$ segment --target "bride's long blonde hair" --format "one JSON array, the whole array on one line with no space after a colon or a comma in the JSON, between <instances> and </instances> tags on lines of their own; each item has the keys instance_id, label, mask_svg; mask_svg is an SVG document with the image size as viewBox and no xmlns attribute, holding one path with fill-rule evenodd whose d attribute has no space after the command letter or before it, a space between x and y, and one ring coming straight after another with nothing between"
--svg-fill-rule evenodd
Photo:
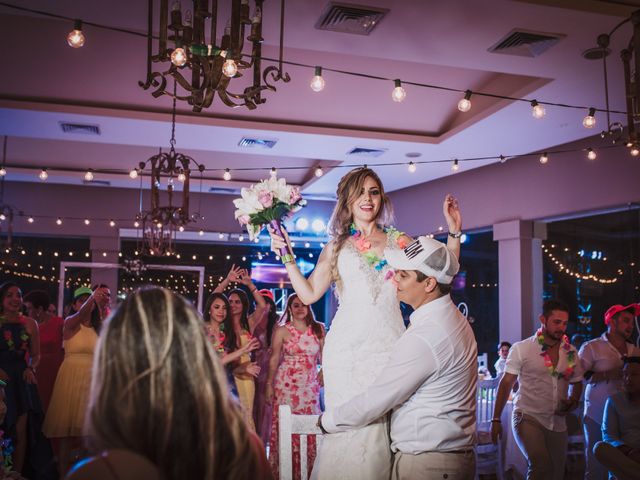
<instances>
[{"instance_id":1,"label":"bride's long blonde hair","mask_svg":"<svg viewBox=\"0 0 640 480\"><path fill-rule=\"evenodd\" d=\"M350 227L353 222L353 214L351 207L354 201L360 196L365 180L370 177L379 185L381 197L381 203L375 221L380 225L389 225L393 218L393 208L380 179L374 171L365 167L361 167L352 170L342 177L338 185L336 193L337 201L330 220L328 228L329 234L333 237L334 243L330 266L332 279L339 293L342 288L342 282L338 270L338 256L350 235Z\"/></svg>"}]
</instances>

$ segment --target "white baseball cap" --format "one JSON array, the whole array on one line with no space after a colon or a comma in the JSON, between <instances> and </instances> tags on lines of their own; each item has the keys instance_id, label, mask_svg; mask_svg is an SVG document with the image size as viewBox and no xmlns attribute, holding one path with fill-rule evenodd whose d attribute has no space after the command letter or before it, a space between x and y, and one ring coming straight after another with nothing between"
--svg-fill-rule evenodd
<instances>
[{"instance_id":1,"label":"white baseball cap","mask_svg":"<svg viewBox=\"0 0 640 480\"><path fill-rule=\"evenodd\" d=\"M387 248L384 252L385 257L388 263L392 268L400 270L414 270L419 271L429 277L435 278L439 284L450 284L457 273L459 269L459 262L455 255L441 242L437 240L423 236L421 236L409 245L403 250Z\"/></svg>"}]
</instances>

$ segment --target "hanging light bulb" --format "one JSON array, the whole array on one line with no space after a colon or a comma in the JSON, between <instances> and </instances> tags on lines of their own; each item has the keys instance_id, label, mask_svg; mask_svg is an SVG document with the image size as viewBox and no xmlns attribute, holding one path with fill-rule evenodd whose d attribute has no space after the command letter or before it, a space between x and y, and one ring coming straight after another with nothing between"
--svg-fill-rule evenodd
<instances>
[{"instance_id":1,"label":"hanging light bulb","mask_svg":"<svg viewBox=\"0 0 640 480\"><path fill-rule=\"evenodd\" d=\"M315 69L315 73L311 81L310 85L311 89L315 92L319 92L323 90L325 86L325 81L322 76L322 67L316 65Z\"/></svg>"},{"instance_id":2,"label":"hanging light bulb","mask_svg":"<svg viewBox=\"0 0 640 480\"><path fill-rule=\"evenodd\" d=\"M238 241L241 242L245 241L244 240L244 236L243 235L239 235L238 237Z\"/></svg>"},{"instance_id":3,"label":"hanging light bulb","mask_svg":"<svg viewBox=\"0 0 640 480\"><path fill-rule=\"evenodd\" d=\"M132 179L136 179L138 176L138 172L137 168L133 168L129 173L130 178Z\"/></svg>"},{"instance_id":4,"label":"hanging light bulb","mask_svg":"<svg viewBox=\"0 0 640 480\"><path fill-rule=\"evenodd\" d=\"M182 170L178 175L177 180L183 183L186 181L186 175Z\"/></svg>"},{"instance_id":5,"label":"hanging light bulb","mask_svg":"<svg viewBox=\"0 0 640 480\"><path fill-rule=\"evenodd\" d=\"M547 152L544 152L539 158L539 162L542 164L547 164L549 160L549 158Z\"/></svg>"},{"instance_id":6,"label":"hanging light bulb","mask_svg":"<svg viewBox=\"0 0 640 480\"><path fill-rule=\"evenodd\" d=\"M0 176L5 176L7 173L7 171L3 165L1 168L0 166Z\"/></svg>"},{"instance_id":7,"label":"hanging light bulb","mask_svg":"<svg viewBox=\"0 0 640 480\"><path fill-rule=\"evenodd\" d=\"M85 219L84 222L84 224L88 226L89 224L90 226L90 221L89 219Z\"/></svg>"},{"instance_id":8,"label":"hanging light bulb","mask_svg":"<svg viewBox=\"0 0 640 480\"><path fill-rule=\"evenodd\" d=\"M231 176L229 168L226 168L223 175L223 179L226 181L230 181L231 180Z\"/></svg>"},{"instance_id":9,"label":"hanging light bulb","mask_svg":"<svg viewBox=\"0 0 640 480\"><path fill-rule=\"evenodd\" d=\"M82 31L82 20L74 20L74 29L67 35L67 39L68 45L74 48L80 48L84 45L85 41L85 37Z\"/></svg>"},{"instance_id":10,"label":"hanging light bulb","mask_svg":"<svg viewBox=\"0 0 640 480\"><path fill-rule=\"evenodd\" d=\"M596 110L595 108L591 107L590 109L589 107L588 115L584 117L583 122L582 122L584 127L587 128L593 128L596 124L595 114Z\"/></svg>"},{"instance_id":11,"label":"hanging light bulb","mask_svg":"<svg viewBox=\"0 0 640 480\"><path fill-rule=\"evenodd\" d=\"M138 228L140 225L138 221L134 221L134 224L133 224L135 228Z\"/></svg>"},{"instance_id":12,"label":"hanging light bulb","mask_svg":"<svg viewBox=\"0 0 640 480\"><path fill-rule=\"evenodd\" d=\"M315 175L316 177L320 177L323 176L324 173L322 168L323 167L319 166L315 169Z\"/></svg>"},{"instance_id":13,"label":"hanging light bulb","mask_svg":"<svg viewBox=\"0 0 640 480\"><path fill-rule=\"evenodd\" d=\"M182 226L178 226L180 227L178 228L180 232L184 232L185 229L184 226L180 225Z\"/></svg>"},{"instance_id":14,"label":"hanging light bulb","mask_svg":"<svg viewBox=\"0 0 640 480\"><path fill-rule=\"evenodd\" d=\"M532 110L532 116L537 119L541 119L545 116L546 112L544 106L539 104L536 99L531 102Z\"/></svg>"},{"instance_id":15,"label":"hanging light bulb","mask_svg":"<svg viewBox=\"0 0 640 480\"><path fill-rule=\"evenodd\" d=\"M203 236L204 235L204 231L202 229L200 230L199 230L198 234L199 236Z\"/></svg>"},{"instance_id":16,"label":"hanging light bulb","mask_svg":"<svg viewBox=\"0 0 640 480\"><path fill-rule=\"evenodd\" d=\"M414 163L415 162L410 161L408 165L408 170L411 174L412 173L416 172L417 167L416 166Z\"/></svg>"},{"instance_id":17,"label":"hanging light bulb","mask_svg":"<svg viewBox=\"0 0 640 480\"><path fill-rule=\"evenodd\" d=\"M43 181L47 180L48 176L47 169L45 168L43 168L39 174L39 178Z\"/></svg>"},{"instance_id":18,"label":"hanging light bulb","mask_svg":"<svg viewBox=\"0 0 640 480\"><path fill-rule=\"evenodd\" d=\"M171 61L176 67L180 67L184 66L187 62L187 52L181 47L177 47L179 48L175 48L171 54Z\"/></svg>"},{"instance_id":19,"label":"hanging light bulb","mask_svg":"<svg viewBox=\"0 0 640 480\"><path fill-rule=\"evenodd\" d=\"M272 167L270 171L271 178L272 177L276 177L277 175L277 169L274 167Z\"/></svg>"},{"instance_id":20,"label":"hanging light bulb","mask_svg":"<svg viewBox=\"0 0 640 480\"><path fill-rule=\"evenodd\" d=\"M31 224L34 223L34 218L31 216L29 216L27 220L29 224L30 222Z\"/></svg>"},{"instance_id":21,"label":"hanging light bulb","mask_svg":"<svg viewBox=\"0 0 640 480\"><path fill-rule=\"evenodd\" d=\"M223 65L222 70L224 75L230 78L234 77L237 73L238 70L236 62L232 59L227 58L229 59L226 59Z\"/></svg>"},{"instance_id":22,"label":"hanging light bulb","mask_svg":"<svg viewBox=\"0 0 640 480\"><path fill-rule=\"evenodd\" d=\"M464 112L468 112L471 108L471 103L470 98L472 94L471 90L466 90L465 93L464 98L463 98L459 101L457 106L459 111Z\"/></svg>"},{"instance_id":23,"label":"hanging light bulb","mask_svg":"<svg viewBox=\"0 0 640 480\"><path fill-rule=\"evenodd\" d=\"M85 181L89 182L93 181L94 177L94 175L91 169L88 169L84 176Z\"/></svg>"},{"instance_id":24,"label":"hanging light bulb","mask_svg":"<svg viewBox=\"0 0 640 480\"><path fill-rule=\"evenodd\" d=\"M62 225L62 219L59 217L57 218L55 223L59 226Z\"/></svg>"},{"instance_id":25,"label":"hanging light bulb","mask_svg":"<svg viewBox=\"0 0 640 480\"><path fill-rule=\"evenodd\" d=\"M453 172L457 172L459 169L459 163L458 159L454 159L451 169Z\"/></svg>"},{"instance_id":26,"label":"hanging light bulb","mask_svg":"<svg viewBox=\"0 0 640 480\"><path fill-rule=\"evenodd\" d=\"M115 227L116 225L115 221L112 218L109 222L109 226L111 227Z\"/></svg>"},{"instance_id":27,"label":"hanging light bulb","mask_svg":"<svg viewBox=\"0 0 640 480\"><path fill-rule=\"evenodd\" d=\"M0 221L2 221L6 220L6 215L2 213L0 213Z\"/></svg>"},{"instance_id":28,"label":"hanging light bulb","mask_svg":"<svg viewBox=\"0 0 640 480\"><path fill-rule=\"evenodd\" d=\"M636 157L640 154L640 150L638 146L634 144L631 148L630 150L630 154L635 157Z\"/></svg>"},{"instance_id":29,"label":"hanging light bulb","mask_svg":"<svg viewBox=\"0 0 640 480\"><path fill-rule=\"evenodd\" d=\"M590 160L594 160L597 158L597 154L596 153L592 148L588 148L587 151L587 158Z\"/></svg>"},{"instance_id":30,"label":"hanging light bulb","mask_svg":"<svg viewBox=\"0 0 640 480\"><path fill-rule=\"evenodd\" d=\"M395 80L394 81L395 87L392 92L392 99L396 102L401 102L405 99L406 95L406 90L402 87L401 80L397 79Z\"/></svg>"}]
</instances>

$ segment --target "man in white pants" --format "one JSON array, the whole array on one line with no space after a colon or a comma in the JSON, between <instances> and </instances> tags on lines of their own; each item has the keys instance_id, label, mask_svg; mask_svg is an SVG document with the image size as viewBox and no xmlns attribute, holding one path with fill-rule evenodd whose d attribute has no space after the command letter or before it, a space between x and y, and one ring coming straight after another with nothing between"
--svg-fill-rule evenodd
<instances>
[{"instance_id":1,"label":"man in white pants","mask_svg":"<svg viewBox=\"0 0 640 480\"><path fill-rule=\"evenodd\" d=\"M394 459L392 474L393 480L432 479L473 479L475 474L474 444L476 424L477 346L470 324L452 302L449 293L452 281L459 268L458 260L440 241L421 236L403 250L385 250L385 258L396 271L394 276L399 300L412 306L411 324L395 345L387 364L373 384L364 392L339 407L327 411L319 418L319 425L325 433L334 433L364 426L392 410L390 436Z\"/></svg>"}]
</instances>

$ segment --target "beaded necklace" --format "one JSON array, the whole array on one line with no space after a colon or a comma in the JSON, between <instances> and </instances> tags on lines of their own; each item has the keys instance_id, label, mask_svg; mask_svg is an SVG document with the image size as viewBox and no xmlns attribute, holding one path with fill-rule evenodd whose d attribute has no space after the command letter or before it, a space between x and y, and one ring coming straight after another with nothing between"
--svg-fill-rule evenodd
<instances>
[{"instance_id":1,"label":"beaded necklace","mask_svg":"<svg viewBox=\"0 0 640 480\"><path fill-rule=\"evenodd\" d=\"M350 234L353 239L357 250L358 250L369 266L373 267L377 271L381 271L388 262L384 259L380 258L372 248L371 242L363 235L362 231L357 230L355 223L350 224ZM391 226L389 227L383 227L382 230L387 236L397 243L398 247L402 249L406 248L406 241L403 237L404 233Z\"/></svg>"},{"instance_id":2,"label":"beaded necklace","mask_svg":"<svg viewBox=\"0 0 640 480\"><path fill-rule=\"evenodd\" d=\"M558 372L551 359L547 351L549 347L545 344L544 340L545 336L540 327L536 333L537 342L538 342L542 349L542 353L540 355L544 358L545 366L551 376L561 379L569 380L574 371L576 363L576 358L575 351L571 349L571 345L568 337L564 334L561 343L561 348L566 352L567 360L567 369L563 372Z\"/></svg>"}]
</instances>

